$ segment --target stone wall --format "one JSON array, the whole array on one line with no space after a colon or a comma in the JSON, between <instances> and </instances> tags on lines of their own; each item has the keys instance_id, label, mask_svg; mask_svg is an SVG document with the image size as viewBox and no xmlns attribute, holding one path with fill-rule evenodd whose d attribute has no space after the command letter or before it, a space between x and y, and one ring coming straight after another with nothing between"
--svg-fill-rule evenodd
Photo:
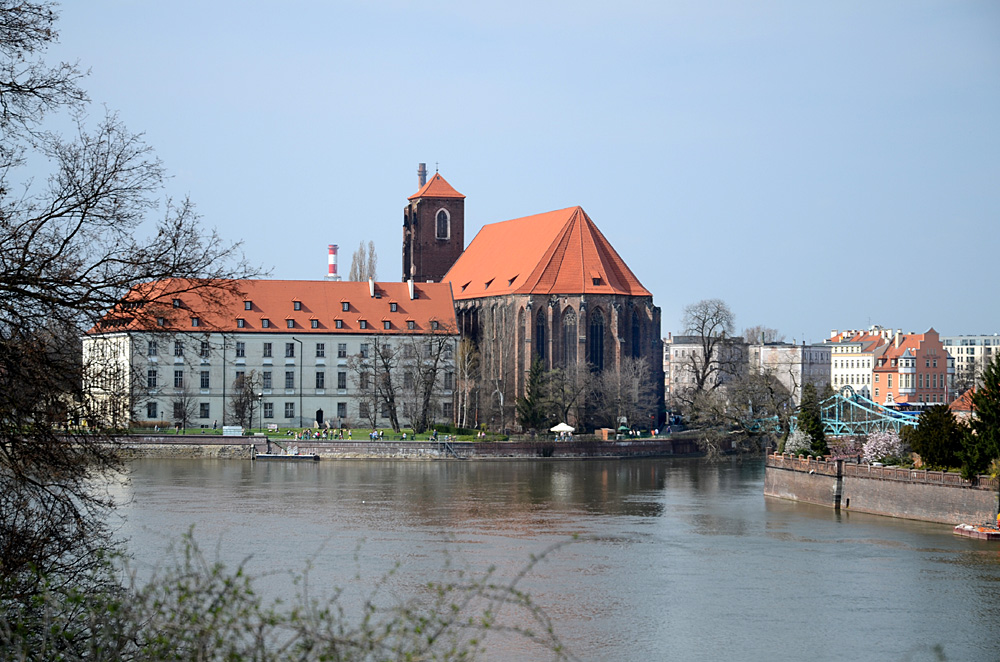
<instances>
[{"instance_id":1,"label":"stone wall","mask_svg":"<svg viewBox=\"0 0 1000 662\"><path fill-rule=\"evenodd\" d=\"M774 455L767 457L765 475L765 495L801 501L847 510L918 520L954 524L964 523L977 524L995 522L998 508L998 480L982 475L975 485L955 474L854 464L837 461L829 462L788 456Z\"/></svg>"}]
</instances>

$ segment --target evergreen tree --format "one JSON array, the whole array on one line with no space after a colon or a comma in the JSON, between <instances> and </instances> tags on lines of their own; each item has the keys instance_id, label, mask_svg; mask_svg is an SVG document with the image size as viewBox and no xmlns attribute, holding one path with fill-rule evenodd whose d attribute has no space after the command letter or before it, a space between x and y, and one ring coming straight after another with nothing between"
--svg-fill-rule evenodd
<instances>
[{"instance_id":1,"label":"evergreen tree","mask_svg":"<svg viewBox=\"0 0 1000 662\"><path fill-rule=\"evenodd\" d=\"M972 395L973 418L969 429L963 437L959 458L962 462L962 476L969 480L986 471L992 461L1000 456L1000 359L995 358L984 367L981 384Z\"/></svg>"},{"instance_id":2,"label":"evergreen tree","mask_svg":"<svg viewBox=\"0 0 1000 662\"><path fill-rule=\"evenodd\" d=\"M546 378L544 364L536 357L533 361L530 368L524 396L517 399L516 408L518 420L524 430L539 429L544 426L548 418L544 396Z\"/></svg>"},{"instance_id":3,"label":"evergreen tree","mask_svg":"<svg viewBox=\"0 0 1000 662\"><path fill-rule=\"evenodd\" d=\"M962 426L957 422L947 405L935 405L924 410L920 415L917 428L913 428L905 435L905 439L911 446L913 451L919 454L925 466L930 468L947 469L958 465L957 453L961 447L963 434Z\"/></svg>"},{"instance_id":4,"label":"evergreen tree","mask_svg":"<svg viewBox=\"0 0 1000 662\"><path fill-rule=\"evenodd\" d=\"M801 401L797 418L797 428L807 434L811 439L811 454L818 456L829 453L822 422L820 405L815 387L812 383L807 383L803 388Z\"/></svg>"}]
</instances>

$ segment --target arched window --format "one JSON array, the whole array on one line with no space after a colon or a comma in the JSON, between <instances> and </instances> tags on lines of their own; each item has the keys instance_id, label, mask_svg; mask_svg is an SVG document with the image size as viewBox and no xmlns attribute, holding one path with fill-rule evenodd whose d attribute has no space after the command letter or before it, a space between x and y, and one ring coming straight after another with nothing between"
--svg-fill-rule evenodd
<instances>
[{"instance_id":1,"label":"arched window","mask_svg":"<svg viewBox=\"0 0 1000 662\"><path fill-rule=\"evenodd\" d=\"M640 358L641 352L641 330L639 320L637 313L633 310L632 318L631 341L631 354L633 358Z\"/></svg>"},{"instance_id":2,"label":"arched window","mask_svg":"<svg viewBox=\"0 0 1000 662\"><path fill-rule=\"evenodd\" d=\"M567 368L577 362L577 319L575 311L571 308L567 308L563 315L562 328L563 328L564 348L563 354L564 358L564 364Z\"/></svg>"},{"instance_id":3,"label":"arched window","mask_svg":"<svg viewBox=\"0 0 1000 662\"><path fill-rule=\"evenodd\" d=\"M602 371L604 367L604 341L605 329L604 318L600 310L594 310L590 315L590 321L588 337L589 351L589 361L593 366L596 371Z\"/></svg>"},{"instance_id":4,"label":"arched window","mask_svg":"<svg viewBox=\"0 0 1000 662\"><path fill-rule=\"evenodd\" d=\"M436 219L436 239L450 239L450 218L448 213L445 209L441 209L437 212Z\"/></svg>"},{"instance_id":5,"label":"arched window","mask_svg":"<svg viewBox=\"0 0 1000 662\"><path fill-rule=\"evenodd\" d=\"M535 351L538 358L544 361L546 358L546 317L544 309L538 311L536 318L534 333L535 337Z\"/></svg>"}]
</instances>

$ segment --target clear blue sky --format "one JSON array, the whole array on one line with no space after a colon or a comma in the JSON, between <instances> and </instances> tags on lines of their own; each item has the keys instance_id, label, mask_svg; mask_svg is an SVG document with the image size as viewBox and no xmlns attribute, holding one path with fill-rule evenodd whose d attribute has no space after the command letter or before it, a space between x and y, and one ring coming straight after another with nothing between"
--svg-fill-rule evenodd
<instances>
[{"instance_id":1,"label":"clear blue sky","mask_svg":"<svg viewBox=\"0 0 1000 662\"><path fill-rule=\"evenodd\" d=\"M284 279L323 278L327 243L339 243L343 273L359 241L375 240L381 280L401 278L401 222L406 197L416 191L416 165L423 160L466 196L467 242L483 224L578 205L587 211L662 307L663 333L679 331L683 306L703 298L722 297L736 313L738 328L764 323L797 340L820 341L834 328L854 328L876 323L919 333L932 325L944 334L1000 332L997 268L1000 207L1000 2L590 2L267 2L90 0L63 4L59 44L50 54L93 70L85 85L94 101L109 106L133 131L144 131L172 174L168 194L193 198L206 223L244 244L248 257Z\"/></svg>"}]
</instances>

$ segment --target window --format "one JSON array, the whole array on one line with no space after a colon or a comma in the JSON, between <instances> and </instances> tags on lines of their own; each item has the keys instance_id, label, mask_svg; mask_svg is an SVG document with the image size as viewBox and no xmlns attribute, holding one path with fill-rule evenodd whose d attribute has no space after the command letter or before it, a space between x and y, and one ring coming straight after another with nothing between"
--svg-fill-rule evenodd
<instances>
[{"instance_id":1,"label":"window","mask_svg":"<svg viewBox=\"0 0 1000 662\"><path fill-rule=\"evenodd\" d=\"M272 343L266 341L263 345L263 357L267 358L272 356Z\"/></svg>"},{"instance_id":2,"label":"window","mask_svg":"<svg viewBox=\"0 0 1000 662\"><path fill-rule=\"evenodd\" d=\"M172 303L173 307L178 308L180 308L182 304L180 299L176 298L175 297L172 301Z\"/></svg>"},{"instance_id":3,"label":"window","mask_svg":"<svg viewBox=\"0 0 1000 662\"><path fill-rule=\"evenodd\" d=\"M163 327L161 326L165 326L165 318L163 317L157 317L157 325Z\"/></svg>"},{"instance_id":4,"label":"window","mask_svg":"<svg viewBox=\"0 0 1000 662\"><path fill-rule=\"evenodd\" d=\"M439 326L439 324L437 320L433 320L431 323L431 329L434 330L438 330Z\"/></svg>"},{"instance_id":5,"label":"window","mask_svg":"<svg viewBox=\"0 0 1000 662\"><path fill-rule=\"evenodd\" d=\"M366 402L359 402L359 416L362 418L369 418L369 404Z\"/></svg>"},{"instance_id":6,"label":"window","mask_svg":"<svg viewBox=\"0 0 1000 662\"><path fill-rule=\"evenodd\" d=\"M245 328L245 319L243 318L237 318L237 327L240 328Z\"/></svg>"},{"instance_id":7,"label":"window","mask_svg":"<svg viewBox=\"0 0 1000 662\"><path fill-rule=\"evenodd\" d=\"M887 387L891 389L892 387L892 374L888 374L887 377Z\"/></svg>"},{"instance_id":8,"label":"window","mask_svg":"<svg viewBox=\"0 0 1000 662\"><path fill-rule=\"evenodd\" d=\"M387 403L383 402L381 405L381 409L380 414L382 418L390 418L390 408Z\"/></svg>"},{"instance_id":9,"label":"window","mask_svg":"<svg viewBox=\"0 0 1000 662\"><path fill-rule=\"evenodd\" d=\"M342 311L349 311L350 307L349 302L343 300L342 305Z\"/></svg>"},{"instance_id":10,"label":"window","mask_svg":"<svg viewBox=\"0 0 1000 662\"><path fill-rule=\"evenodd\" d=\"M338 347L337 354L338 358L347 358L347 343L338 343Z\"/></svg>"},{"instance_id":11,"label":"window","mask_svg":"<svg viewBox=\"0 0 1000 662\"><path fill-rule=\"evenodd\" d=\"M366 359L369 358L369 344L363 342L360 346L360 353L361 357Z\"/></svg>"},{"instance_id":12,"label":"window","mask_svg":"<svg viewBox=\"0 0 1000 662\"><path fill-rule=\"evenodd\" d=\"M175 370L173 382L174 388L178 389L182 389L184 386L184 374L182 370Z\"/></svg>"},{"instance_id":13,"label":"window","mask_svg":"<svg viewBox=\"0 0 1000 662\"><path fill-rule=\"evenodd\" d=\"M410 371L406 371L404 374L404 388L409 389L413 388L413 373Z\"/></svg>"},{"instance_id":14,"label":"window","mask_svg":"<svg viewBox=\"0 0 1000 662\"><path fill-rule=\"evenodd\" d=\"M245 301L244 302L244 309L247 310L252 310L252 301L248 300L247 300Z\"/></svg>"},{"instance_id":15,"label":"window","mask_svg":"<svg viewBox=\"0 0 1000 662\"><path fill-rule=\"evenodd\" d=\"M447 211L441 208L436 215L436 239L448 239L450 235L450 219Z\"/></svg>"},{"instance_id":16,"label":"window","mask_svg":"<svg viewBox=\"0 0 1000 662\"><path fill-rule=\"evenodd\" d=\"M284 408L285 418L290 419L295 417L295 402L284 402Z\"/></svg>"},{"instance_id":17,"label":"window","mask_svg":"<svg viewBox=\"0 0 1000 662\"><path fill-rule=\"evenodd\" d=\"M386 320L384 321L383 322L383 329L385 330L389 330L391 329L391 325L390 321Z\"/></svg>"},{"instance_id":18,"label":"window","mask_svg":"<svg viewBox=\"0 0 1000 662\"><path fill-rule=\"evenodd\" d=\"M415 328L415 324L413 320L408 320L407 323L407 328L408 330L412 330Z\"/></svg>"},{"instance_id":19,"label":"window","mask_svg":"<svg viewBox=\"0 0 1000 662\"><path fill-rule=\"evenodd\" d=\"M191 326L194 327L199 327L200 323L200 319L197 317L192 317L191 320Z\"/></svg>"},{"instance_id":20,"label":"window","mask_svg":"<svg viewBox=\"0 0 1000 662\"><path fill-rule=\"evenodd\" d=\"M454 372L446 372L444 376L444 388L447 390L453 390L454 386Z\"/></svg>"},{"instance_id":21,"label":"window","mask_svg":"<svg viewBox=\"0 0 1000 662\"><path fill-rule=\"evenodd\" d=\"M151 339L148 343L147 356L158 356L158 346L157 341Z\"/></svg>"},{"instance_id":22,"label":"window","mask_svg":"<svg viewBox=\"0 0 1000 662\"><path fill-rule=\"evenodd\" d=\"M180 421L187 418L187 416L184 410L184 403L176 401L173 404L173 418L179 422Z\"/></svg>"},{"instance_id":23,"label":"window","mask_svg":"<svg viewBox=\"0 0 1000 662\"><path fill-rule=\"evenodd\" d=\"M234 386L238 389L243 387L243 383L245 379L245 371L236 371L235 374Z\"/></svg>"},{"instance_id":24,"label":"window","mask_svg":"<svg viewBox=\"0 0 1000 662\"><path fill-rule=\"evenodd\" d=\"M183 356L183 343L180 341L175 341L174 346L174 356L179 356L177 357Z\"/></svg>"},{"instance_id":25,"label":"window","mask_svg":"<svg viewBox=\"0 0 1000 662\"><path fill-rule=\"evenodd\" d=\"M200 372L200 389L210 389L210 375L209 371L205 370Z\"/></svg>"},{"instance_id":26,"label":"window","mask_svg":"<svg viewBox=\"0 0 1000 662\"><path fill-rule=\"evenodd\" d=\"M325 343L316 343L316 358L325 358Z\"/></svg>"},{"instance_id":27,"label":"window","mask_svg":"<svg viewBox=\"0 0 1000 662\"><path fill-rule=\"evenodd\" d=\"M263 417L269 419L274 418L274 412L273 403L269 402L265 402L263 405Z\"/></svg>"},{"instance_id":28,"label":"window","mask_svg":"<svg viewBox=\"0 0 1000 662\"><path fill-rule=\"evenodd\" d=\"M370 385L370 374L366 371L359 374L359 387L361 390L365 390L369 389Z\"/></svg>"},{"instance_id":29,"label":"window","mask_svg":"<svg viewBox=\"0 0 1000 662\"><path fill-rule=\"evenodd\" d=\"M295 323L293 319L288 319L287 318L286 323L287 328L295 328Z\"/></svg>"},{"instance_id":30,"label":"window","mask_svg":"<svg viewBox=\"0 0 1000 662\"><path fill-rule=\"evenodd\" d=\"M446 420L451 421L453 417L453 402L447 401L442 403L442 412L443 416Z\"/></svg>"},{"instance_id":31,"label":"window","mask_svg":"<svg viewBox=\"0 0 1000 662\"><path fill-rule=\"evenodd\" d=\"M295 355L295 343L286 343L285 356L287 358L293 358Z\"/></svg>"},{"instance_id":32,"label":"window","mask_svg":"<svg viewBox=\"0 0 1000 662\"><path fill-rule=\"evenodd\" d=\"M299 311L302 309L302 305L300 301L293 301L293 308L295 311Z\"/></svg>"},{"instance_id":33,"label":"window","mask_svg":"<svg viewBox=\"0 0 1000 662\"><path fill-rule=\"evenodd\" d=\"M262 389L272 389L272 371L262 371Z\"/></svg>"},{"instance_id":34,"label":"window","mask_svg":"<svg viewBox=\"0 0 1000 662\"><path fill-rule=\"evenodd\" d=\"M366 320L360 320L359 323L359 328L361 329L365 329L367 328L367 324Z\"/></svg>"},{"instance_id":35,"label":"window","mask_svg":"<svg viewBox=\"0 0 1000 662\"><path fill-rule=\"evenodd\" d=\"M199 418L206 419L210 417L210 403L199 403Z\"/></svg>"},{"instance_id":36,"label":"window","mask_svg":"<svg viewBox=\"0 0 1000 662\"><path fill-rule=\"evenodd\" d=\"M874 391L875 398L879 396L879 388L876 387Z\"/></svg>"},{"instance_id":37,"label":"window","mask_svg":"<svg viewBox=\"0 0 1000 662\"><path fill-rule=\"evenodd\" d=\"M335 322L335 328L339 329L343 328L343 321L340 319L336 319Z\"/></svg>"},{"instance_id":38,"label":"window","mask_svg":"<svg viewBox=\"0 0 1000 662\"><path fill-rule=\"evenodd\" d=\"M325 372L321 371L316 371L316 384L315 389L325 389Z\"/></svg>"},{"instance_id":39,"label":"window","mask_svg":"<svg viewBox=\"0 0 1000 662\"><path fill-rule=\"evenodd\" d=\"M393 312L397 312L397 307L398 309L397 303L391 301L390 306L390 311Z\"/></svg>"},{"instance_id":40,"label":"window","mask_svg":"<svg viewBox=\"0 0 1000 662\"><path fill-rule=\"evenodd\" d=\"M337 416L340 418L345 418L347 415L347 402L337 402Z\"/></svg>"},{"instance_id":41,"label":"window","mask_svg":"<svg viewBox=\"0 0 1000 662\"><path fill-rule=\"evenodd\" d=\"M285 371L285 389L294 389L294 371Z\"/></svg>"},{"instance_id":42,"label":"window","mask_svg":"<svg viewBox=\"0 0 1000 662\"><path fill-rule=\"evenodd\" d=\"M347 372L338 372L337 377L337 389L347 389Z\"/></svg>"},{"instance_id":43,"label":"window","mask_svg":"<svg viewBox=\"0 0 1000 662\"><path fill-rule=\"evenodd\" d=\"M311 319L310 324L311 324L311 328L315 328L314 329L319 327L319 323L317 319Z\"/></svg>"},{"instance_id":44,"label":"window","mask_svg":"<svg viewBox=\"0 0 1000 662\"><path fill-rule=\"evenodd\" d=\"M157 370L151 369L147 371L147 387L151 389L157 388Z\"/></svg>"},{"instance_id":45,"label":"window","mask_svg":"<svg viewBox=\"0 0 1000 662\"><path fill-rule=\"evenodd\" d=\"M237 341L235 350L237 358L245 358L245 342Z\"/></svg>"},{"instance_id":46,"label":"window","mask_svg":"<svg viewBox=\"0 0 1000 662\"><path fill-rule=\"evenodd\" d=\"M262 318L261 323L262 328L270 328L270 320L267 318Z\"/></svg>"},{"instance_id":47,"label":"window","mask_svg":"<svg viewBox=\"0 0 1000 662\"><path fill-rule=\"evenodd\" d=\"M158 408L156 402L148 402L147 405L147 418L152 419L156 419L158 416Z\"/></svg>"},{"instance_id":48,"label":"window","mask_svg":"<svg viewBox=\"0 0 1000 662\"><path fill-rule=\"evenodd\" d=\"M200 358L209 358L210 352L210 345L208 341L201 341L200 348Z\"/></svg>"}]
</instances>

